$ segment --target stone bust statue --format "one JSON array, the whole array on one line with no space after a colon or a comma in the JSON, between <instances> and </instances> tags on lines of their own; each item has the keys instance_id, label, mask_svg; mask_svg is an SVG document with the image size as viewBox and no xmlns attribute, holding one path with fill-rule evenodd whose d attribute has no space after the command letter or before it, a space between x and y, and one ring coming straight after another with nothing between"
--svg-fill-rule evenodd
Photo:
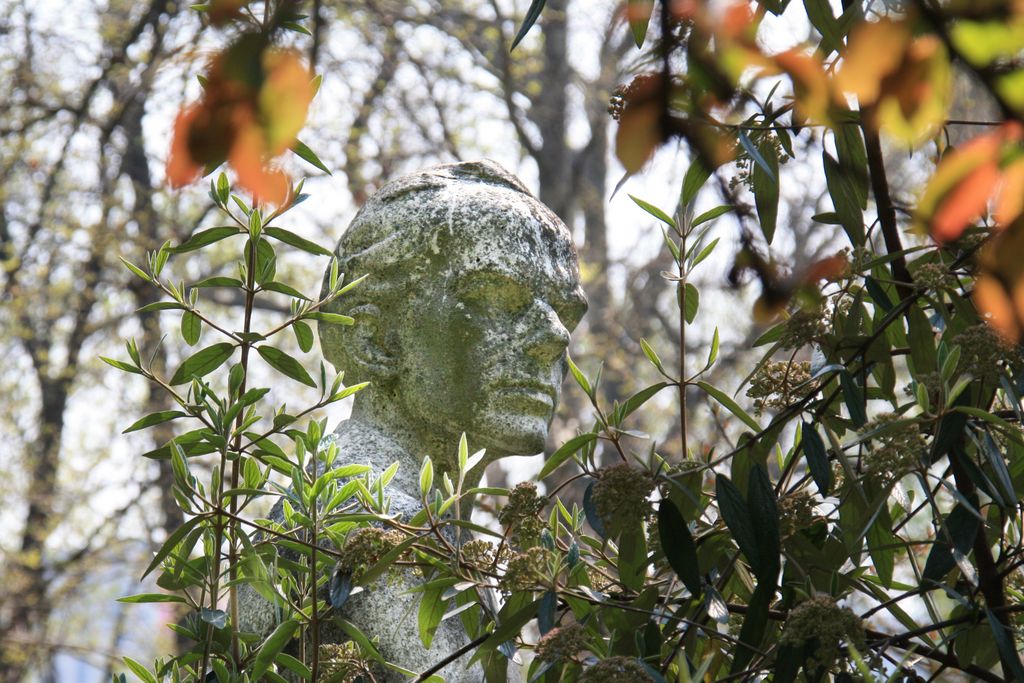
<instances>
[{"instance_id":1,"label":"stone bust statue","mask_svg":"<svg viewBox=\"0 0 1024 683\"><path fill-rule=\"evenodd\" d=\"M466 433L471 450L486 448L487 456L467 477L467 486L475 486L488 462L504 456L542 452L565 372L568 337L587 309L571 234L560 219L530 194L518 179L491 161L438 165L399 178L385 185L363 206L337 244L336 255L347 280L368 276L357 288L333 302L329 311L355 317L354 326L321 324L319 331L324 356L345 374L346 384L368 381L372 384L357 394L351 416L334 432L340 452L337 463L369 464L378 474L397 461L400 469L388 489L391 499L390 512L409 518L421 509L418 475L423 456L429 454L438 473L454 470L459 435ZM397 585L381 581L346 601L341 615L377 642L381 655L411 671L422 672L469 642L458 617L441 622L429 651L422 646L415 627L419 593L404 594L417 581L410 572ZM483 681L479 667L466 668L471 652L438 672L448 683ZM242 621L247 630L270 631L269 610L244 600ZM376 680L401 681L408 677L390 671Z\"/></svg>"}]
</instances>

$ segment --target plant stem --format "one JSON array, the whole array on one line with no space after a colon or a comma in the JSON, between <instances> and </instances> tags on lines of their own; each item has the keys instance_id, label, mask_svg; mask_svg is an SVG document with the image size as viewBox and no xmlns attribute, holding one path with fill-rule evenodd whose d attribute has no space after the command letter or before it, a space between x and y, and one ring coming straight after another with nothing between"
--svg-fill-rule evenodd
<instances>
[{"instance_id":1,"label":"plant stem","mask_svg":"<svg viewBox=\"0 0 1024 683\"><path fill-rule=\"evenodd\" d=\"M231 522L232 530L229 541L229 609L231 624L231 654L237 667L240 662L238 631L238 620L239 614L236 585L238 552L237 528L238 496L233 496L228 507L233 517ZM250 238L246 258L246 295L243 328L244 333L241 348L242 379L238 391L238 396L243 396L246 390L249 355L252 346L248 336L251 331L251 321L255 297L255 273L257 257L257 243ZM233 445L235 453L231 471L231 489L238 489L241 459L241 444L242 436L240 430L244 415L241 410L236 418L235 429L236 433Z\"/></svg>"},{"instance_id":2,"label":"plant stem","mask_svg":"<svg viewBox=\"0 0 1024 683\"><path fill-rule=\"evenodd\" d=\"M678 373L679 407L679 419L681 450L681 459L685 460L688 454L687 433L687 417L686 390L687 384L684 380L685 376L686 340L686 275L684 262L686 251L686 230L682 227L681 223L677 223L679 232L679 243L680 255L677 265L679 279L677 283L679 314L680 312L679 329L679 369Z\"/></svg>"},{"instance_id":3,"label":"plant stem","mask_svg":"<svg viewBox=\"0 0 1024 683\"><path fill-rule=\"evenodd\" d=\"M317 584L318 572L317 564L318 560L317 553L318 547L318 504L315 495L311 505L310 515L312 526L311 568L310 573L312 607L311 612L311 647L312 651L311 672L311 683L317 683L318 679L319 657L319 643L320 637L318 611L318 588ZM314 475L317 470L314 463Z\"/></svg>"}]
</instances>

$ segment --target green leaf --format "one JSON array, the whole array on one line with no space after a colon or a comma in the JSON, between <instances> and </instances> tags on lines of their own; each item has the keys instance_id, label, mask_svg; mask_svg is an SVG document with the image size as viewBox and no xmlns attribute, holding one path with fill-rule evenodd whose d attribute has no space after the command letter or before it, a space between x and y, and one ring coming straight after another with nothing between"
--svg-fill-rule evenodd
<instances>
[{"instance_id":1,"label":"green leaf","mask_svg":"<svg viewBox=\"0 0 1024 683\"><path fill-rule=\"evenodd\" d=\"M823 165L826 178L826 185L839 219L849 239L854 246L863 246L865 238L863 219L856 182L826 150L823 154Z\"/></svg>"},{"instance_id":2,"label":"green leaf","mask_svg":"<svg viewBox=\"0 0 1024 683\"><path fill-rule=\"evenodd\" d=\"M623 403L622 415L625 417L631 414L645 403L652 397L670 384L665 382L660 382L653 385L649 386L630 397Z\"/></svg>"},{"instance_id":3,"label":"green leaf","mask_svg":"<svg viewBox=\"0 0 1024 683\"><path fill-rule=\"evenodd\" d=\"M700 296L699 291L692 283L682 283L685 294L684 299L684 316L687 324L692 324L697 314L699 307Z\"/></svg>"},{"instance_id":4,"label":"green leaf","mask_svg":"<svg viewBox=\"0 0 1024 683\"><path fill-rule=\"evenodd\" d=\"M190 311L186 310L182 316L180 329L184 341L190 346L197 344L200 338L202 329L202 322L198 315Z\"/></svg>"},{"instance_id":5,"label":"green leaf","mask_svg":"<svg viewBox=\"0 0 1024 683\"><path fill-rule=\"evenodd\" d=\"M220 287L226 287L241 288L244 286L241 280L232 277L220 276L214 276L195 283L191 286L199 288Z\"/></svg>"},{"instance_id":6,"label":"green leaf","mask_svg":"<svg viewBox=\"0 0 1024 683\"><path fill-rule=\"evenodd\" d=\"M216 189L218 200L223 204L227 202L230 192L230 185L226 174L222 172L218 176L216 184Z\"/></svg>"},{"instance_id":7,"label":"green leaf","mask_svg":"<svg viewBox=\"0 0 1024 683\"><path fill-rule=\"evenodd\" d=\"M311 328L305 322L297 321L292 326L293 332L297 340L300 350L304 352L309 352L312 348L314 341L314 337Z\"/></svg>"},{"instance_id":8,"label":"green leaf","mask_svg":"<svg viewBox=\"0 0 1024 683\"><path fill-rule=\"evenodd\" d=\"M100 356L100 360L109 365L117 369L134 374L142 374L142 371L137 367L126 362L106 357Z\"/></svg>"},{"instance_id":9,"label":"green leaf","mask_svg":"<svg viewBox=\"0 0 1024 683\"><path fill-rule=\"evenodd\" d=\"M344 315L319 311L315 311L303 317L310 319L314 319L322 323L345 325L351 325L355 323L354 318Z\"/></svg>"},{"instance_id":10,"label":"green leaf","mask_svg":"<svg viewBox=\"0 0 1024 683\"><path fill-rule=\"evenodd\" d=\"M211 625L217 629L222 629L226 627L228 614L223 610L217 609L202 608L200 612L200 618L202 621Z\"/></svg>"},{"instance_id":11,"label":"green leaf","mask_svg":"<svg viewBox=\"0 0 1024 683\"><path fill-rule=\"evenodd\" d=\"M954 548L966 556L970 552L980 526L980 521L966 506L958 503L945 517L930 551L922 575L922 580L940 583L945 575L957 565L952 552Z\"/></svg>"},{"instance_id":12,"label":"green leaf","mask_svg":"<svg viewBox=\"0 0 1024 683\"><path fill-rule=\"evenodd\" d=\"M269 669L278 655L292 638L300 623L294 619L289 619L280 624L266 639L256 654L250 676L251 680L259 680Z\"/></svg>"},{"instance_id":13,"label":"green leaf","mask_svg":"<svg viewBox=\"0 0 1024 683\"><path fill-rule=\"evenodd\" d=\"M866 149L859 125L839 124L833 130L839 165L853 190L857 198L858 206L862 209L866 208L868 199L869 181Z\"/></svg>"},{"instance_id":14,"label":"green leaf","mask_svg":"<svg viewBox=\"0 0 1024 683\"><path fill-rule=\"evenodd\" d=\"M277 657L277 662L286 668L299 676L300 681L312 680L312 671L303 662L296 658L285 653L280 653Z\"/></svg>"},{"instance_id":15,"label":"green leaf","mask_svg":"<svg viewBox=\"0 0 1024 683\"><path fill-rule=\"evenodd\" d=\"M694 218L690 224L691 228L696 227L704 223L712 220L734 210L732 206L727 205L723 205L711 209Z\"/></svg>"},{"instance_id":16,"label":"green leaf","mask_svg":"<svg viewBox=\"0 0 1024 683\"><path fill-rule=\"evenodd\" d=\"M773 145L766 141L760 145L764 167L760 164L756 164L752 171L752 185L759 222L766 241L770 244L773 239L776 228L780 190L778 181L779 167L777 152Z\"/></svg>"},{"instance_id":17,"label":"green leaf","mask_svg":"<svg viewBox=\"0 0 1024 683\"><path fill-rule=\"evenodd\" d=\"M272 282L266 282L261 285L264 290L282 294L298 299L306 301L311 301L311 299L292 287L280 282L270 281Z\"/></svg>"},{"instance_id":18,"label":"green leaf","mask_svg":"<svg viewBox=\"0 0 1024 683\"><path fill-rule=\"evenodd\" d=\"M739 548L753 568L764 566L760 554L761 548L751 521L750 511L738 488L724 475L719 474L716 478L716 494L721 515Z\"/></svg>"},{"instance_id":19,"label":"green leaf","mask_svg":"<svg viewBox=\"0 0 1024 683\"><path fill-rule=\"evenodd\" d=\"M811 423L804 421L802 425L802 445L810 473L821 495L828 496L830 492L832 483L832 471L830 466L824 441Z\"/></svg>"},{"instance_id":20,"label":"green leaf","mask_svg":"<svg viewBox=\"0 0 1024 683\"><path fill-rule=\"evenodd\" d=\"M635 592L643 591L647 556L647 548L645 536L638 522L634 528L625 528L620 531L616 530L618 534L618 549L617 566L620 580L624 586Z\"/></svg>"},{"instance_id":21,"label":"green leaf","mask_svg":"<svg viewBox=\"0 0 1024 683\"><path fill-rule=\"evenodd\" d=\"M865 396L862 389L856 382L853 376L848 371L844 370L839 373L840 384L844 399L844 403L849 411L851 419L857 428L863 427L867 422L867 417L865 405Z\"/></svg>"},{"instance_id":22,"label":"green leaf","mask_svg":"<svg viewBox=\"0 0 1024 683\"><path fill-rule=\"evenodd\" d=\"M218 226L194 233L189 239L176 247L171 248L169 252L178 254L193 251L227 238L233 235L242 234L238 227L231 226Z\"/></svg>"},{"instance_id":23,"label":"green leaf","mask_svg":"<svg viewBox=\"0 0 1024 683\"><path fill-rule=\"evenodd\" d=\"M1012 675L1013 679L1019 682L1024 680L1024 671L1012 632L1000 622L996 615L986 606L985 611L987 620L991 630L1005 670Z\"/></svg>"},{"instance_id":24,"label":"green leaf","mask_svg":"<svg viewBox=\"0 0 1024 683\"><path fill-rule=\"evenodd\" d=\"M298 360L273 346L263 345L256 348L258 353L271 366L283 374L305 385L315 388L316 383Z\"/></svg>"},{"instance_id":25,"label":"green leaf","mask_svg":"<svg viewBox=\"0 0 1024 683\"><path fill-rule=\"evenodd\" d=\"M179 603L188 604L187 600L181 596L159 593L146 593L123 597L117 599L118 602L133 604L152 603Z\"/></svg>"},{"instance_id":26,"label":"green leaf","mask_svg":"<svg viewBox=\"0 0 1024 683\"><path fill-rule=\"evenodd\" d=\"M881 509L869 528L866 537L868 550L874 565L875 571L884 587L888 588L892 585L896 548L902 544L899 538L891 531L892 521L884 500Z\"/></svg>"},{"instance_id":27,"label":"green leaf","mask_svg":"<svg viewBox=\"0 0 1024 683\"><path fill-rule=\"evenodd\" d=\"M593 397L593 388L583 372L579 369L570 356L567 356L567 361L570 372L577 383L588 397Z\"/></svg>"},{"instance_id":28,"label":"green leaf","mask_svg":"<svg viewBox=\"0 0 1024 683\"><path fill-rule=\"evenodd\" d=\"M188 382L194 377L202 377L216 369L232 356L235 348L233 344L228 342L222 342L201 350L188 358L181 364L170 380L172 386Z\"/></svg>"},{"instance_id":29,"label":"green leaf","mask_svg":"<svg viewBox=\"0 0 1024 683\"><path fill-rule=\"evenodd\" d=\"M656 352L645 339L641 338L640 342L641 348L647 358L660 372L664 373L662 361Z\"/></svg>"},{"instance_id":30,"label":"green leaf","mask_svg":"<svg viewBox=\"0 0 1024 683\"><path fill-rule=\"evenodd\" d=\"M747 609L739 635L741 646L737 648L730 668L730 673L735 675L745 670L752 657L760 650L760 646L765 634L769 616L769 607L775 592L775 582L760 582L754 591Z\"/></svg>"},{"instance_id":31,"label":"green leaf","mask_svg":"<svg viewBox=\"0 0 1024 683\"><path fill-rule=\"evenodd\" d=\"M134 274L147 282L152 282L151 276L141 269L133 264L123 257L118 256L125 266Z\"/></svg>"},{"instance_id":32,"label":"green leaf","mask_svg":"<svg viewBox=\"0 0 1024 683\"><path fill-rule=\"evenodd\" d=\"M642 48L648 29L649 24L653 10L653 0L629 0L627 14L632 35L636 44L637 48Z\"/></svg>"},{"instance_id":33,"label":"green leaf","mask_svg":"<svg viewBox=\"0 0 1024 683\"><path fill-rule=\"evenodd\" d=\"M290 21L285 21L281 23L281 27L289 30L309 36L312 36L312 33L305 27L298 23Z\"/></svg>"},{"instance_id":34,"label":"green leaf","mask_svg":"<svg viewBox=\"0 0 1024 683\"><path fill-rule=\"evenodd\" d=\"M680 202L683 207L687 207L691 205L700 189L710 177L712 170L702 158L698 156L691 163L684 177L681 191Z\"/></svg>"},{"instance_id":35,"label":"green leaf","mask_svg":"<svg viewBox=\"0 0 1024 683\"><path fill-rule=\"evenodd\" d=\"M599 513L593 500L593 489L596 482L591 482L585 490L583 498L583 506L586 518L588 522L598 535L603 538L607 538L607 534L604 523Z\"/></svg>"},{"instance_id":36,"label":"green leaf","mask_svg":"<svg viewBox=\"0 0 1024 683\"><path fill-rule=\"evenodd\" d=\"M446 602L441 597L445 590L442 585L424 590L418 611L418 632L424 648L429 649L433 640L436 630L446 610Z\"/></svg>"},{"instance_id":37,"label":"green leaf","mask_svg":"<svg viewBox=\"0 0 1024 683\"><path fill-rule=\"evenodd\" d=\"M510 606L514 608L515 604L510 599L498 614L498 625L491 634L479 647L472 661L476 661L486 653L518 635L522 629L536 614L539 610L541 599L536 599L508 615L504 614Z\"/></svg>"},{"instance_id":38,"label":"green leaf","mask_svg":"<svg viewBox=\"0 0 1024 683\"><path fill-rule=\"evenodd\" d=\"M551 457L546 460L540 472L537 476L537 480L542 480L553 472L584 446L597 438L597 435L593 433L585 433L572 438L566 442L553 453Z\"/></svg>"},{"instance_id":39,"label":"green leaf","mask_svg":"<svg viewBox=\"0 0 1024 683\"><path fill-rule=\"evenodd\" d=\"M637 205L652 216L665 223L671 227L675 228L677 223L666 213L657 207L633 195L628 195Z\"/></svg>"},{"instance_id":40,"label":"green leaf","mask_svg":"<svg viewBox=\"0 0 1024 683\"><path fill-rule=\"evenodd\" d=\"M745 131L739 129L738 138L741 145L751 158L756 167L760 167L762 171L766 173L771 181L777 184L777 169L773 170L759 150L755 147L753 143L747 135Z\"/></svg>"},{"instance_id":41,"label":"green leaf","mask_svg":"<svg viewBox=\"0 0 1024 683\"><path fill-rule=\"evenodd\" d=\"M341 617L335 616L331 621L359 646L360 653L367 656L377 662L383 664L385 661L375 646L365 634L354 625Z\"/></svg>"},{"instance_id":42,"label":"green leaf","mask_svg":"<svg viewBox=\"0 0 1024 683\"><path fill-rule=\"evenodd\" d=\"M932 325L923 309L919 306L913 305L907 309L908 331L907 337L910 349L911 371L917 377L929 373L937 372L938 366L935 336Z\"/></svg>"},{"instance_id":43,"label":"green leaf","mask_svg":"<svg viewBox=\"0 0 1024 683\"><path fill-rule=\"evenodd\" d=\"M760 432L761 428L759 424L731 398L723 392L707 382L699 381L698 386L708 394L714 398L749 427L756 432Z\"/></svg>"},{"instance_id":44,"label":"green leaf","mask_svg":"<svg viewBox=\"0 0 1024 683\"><path fill-rule=\"evenodd\" d=\"M692 595L699 596L702 591L702 585L696 546L684 518L672 501L664 497L659 504L658 513L658 529L662 548L671 567Z\"/></svg>"},{"instance_id":45,"label":"green leaf","mask_svg":"<svg viewBox=\"0 0 1024 683\"><path fill-rule=\"evenodd\" d=\"M780 565L780 537L778 523L779 516L774 489L765 467L759 464L752 468L748 482L747 505L749 510L750 520L758 546L759 563L752 567L761 585L770 583L774 587Z\"/></svg>"},{"instance_id":46,"label":"green leaf","mask_svg":"<svg viewBox=\"0 0 1024 683\"><path fill-rule=\"evenodd\" d=\"M263 229L264 234L286 244L315 255L328 256L332 256L332 252L329 250L286 229L269 226Z\"/></svg>"},{"instance_id":47,"label":"green leaf","mask_svg":"<svg viewBox=\"0 0 1024 683\"><path fill-rule=\"evenodd\" d=\"M822 37L821 45L824 49L825 57L833 51L838 51L842 46L842 35L837 20L833 13L829 2L825 0L804 0L804 5L808 19ZM838 126L841 128L854 126Z\"/></svg>"},{"instance_id":48,"label":"green leaf","mask_svg":"<svg viewBox=\"0 0 1024 683\"><path fill-rule=\"evenodd\" d=\"M121 432L125 434L169 421L181 417L188 417L187 413L176 410L167 410L152 413L140 419Z\"/></svg>"},{"instance_id":49,"label":"green leaf","mask_svg":"<svg viewBox=\"0 0 1024 683\"><path fill-rule=\"evenodd\" d=\"M158 683L157 678L144 666L130 657L125 656L122 659L131 671L145 683Z\"/></svg>"},{"instance_id":50,"label":"green leaf","mask_svg":"<svg viewBox=\"0 0 1024 683\"><path fill-rule=\"evenodd\" d=\"M173 301L160 301L145 305L136 309L136 313L146 313L167 310L180 310L185 308L184 304Z\"/></svg>"},{"instance_id":51,"label":"green leaf","mask_svg":"<svg viewBox=\"0 0 1024 683\"><path fill-rule=\"evenodd\" d=\"M514 50L517 45L521 42L538 18L545 5L546 0L533 0L525 16L523 23L520 28L512 43L510 50Z\"/></svg>"},{"instance_id":52,"label":"green leaf","mask_svg":"<svg viewBox=\"0 0 1024 683\"><path fill-rule=\"evenodd\" d=\"M157 567L177 545L193 528L206 519L206 517L199 515L186 521L171 533L171 534L165 541L143 573L140 579L143 579Z\"/></svg>"}]
</instances>

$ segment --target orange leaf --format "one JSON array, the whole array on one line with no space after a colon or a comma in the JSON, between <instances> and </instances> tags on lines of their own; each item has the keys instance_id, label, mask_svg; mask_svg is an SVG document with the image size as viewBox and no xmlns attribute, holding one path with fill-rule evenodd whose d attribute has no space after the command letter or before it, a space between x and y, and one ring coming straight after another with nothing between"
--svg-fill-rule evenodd
<instances>
[{"instance_id":1,"label":"orange leaf","mask_svg":"<svg viewBox=\"0 0 1024 683\"><path fill-rule=\"evenodd\" d=\"M1024 292L1020 291L1020 282L1015 289L1014 296L1016 304L1010 300L1004 287L994 276L983 274L978 277L973 290L973 299L977 308L985 317L988 324L1004 338L1011 342L1016 343L1020 338L1020 327L1018 321L1018 316L1024 303Z\"/></svg>"},{"instance_id":2,"label":"orange leaf","mask_svg":"<svg viewBox=\"0 0 1024 683\"><path fill-rule=\"evenodd\" d=\"M182 109L177 116L174 125L174 130L166 170L166 175L171 187L177 189L197 180L202 172L203 166L194 159L190 151L189 139L192 127L200 111L200 106L195 104Z\"/></svg>"},{"instance_id":3,"label":"orange leaf","mask_svg":"<svg viewBox=\"0 0 1024 683\"><path fill-rule=\"evenodd\" d=\"M669 11L676 19L685 20L692 20L696 18L700 11L699 5L697 0L671 0L669 7Z\"/></svg>"},{"instance_id":4,"label":"orange leaf","mask_svg":"<svg viewBox=\"0 0 1024 683\"><path fill-rule=\"evenodd\" d=\"M314 95L312 76L297 52L290 50L269 50L263 56L265 79L259 94L259 105L263 120L269 155L275 157L283 153L293 145L306 120L310 103Z\"/></svg>"},{"instance_id":5,"label":"orange leaf","mask_svg":"<svg viewBox=\"0 0 1024 683\"><path fill-rule=\"evenodd\" d=\"M909 146L915 146L936 135L945 121L951 97L952 76L944 45L934 36L924 36L913 41L906 51L903 61L897 70L882 80L876 126L888 134L896 141Z\"/></svg>"},{"instance_id":6,"label":"orange leaf","mask_svg":"<svg viewBox=\"0 0 1024 683\"><path fill-rule=\"evenodd\" d=\"M932 220L932 237L941 243L957 239L968 226L973 221L983 214L1000 178L998 166L994 160L984 163L972 171L956 185L939 206Z\"/></svg>"},{"instance_id":7,"label":"orange leaf","mask_svg":"<svg viewBox=\"0 0 1024 683\"><path fill-rule=\"evenodd\" d=\"M911 38L909 30L904 23L884 18L876 22L864 23L856 28L850 36L842 65L835 78L835 84L840 91L856 95L860 104L871 104L879 97L882 79L897 69L904 57L905 49Z\"/></svg>"},{"instance_id":8,"label":"orange leaf","mask_svg":"<svg viewBox=\"0 0 1024 683\"><path fill-rule=\"evenodd\" d=\"M665 139L661 123L662 110L661 93L662 84L660 77L642 81L637 91L631 94L622 113L616 135L616 155L629 173L637 173L653 155L656 149Z\"/></svg>"},{"instance_id":9,"label":"orange leaf","mask_svg":"<svg viewBox=\"0 0 1024 683\"><path fill-rule=\"evenodd\" d=\"M253 195L255 201L281 205L286 200L290 187L288 177L283 171L270 167L265 152L264 136L258 126L250 123L239 130L229 156L229 162L238 175L239 184Z\"/></svg>"},{"instance_id":10,"label":"orange leaf","mask_svg":"<svg viewBox=\"0 0 1024 683\"><path fill-rule=\"evenodd\" d=\"M995 162L999 155L1001 144L1001 134L997 131L978 136L961 147L948 152L938 164L918 203L915 218L915 224L919 230L933 231L932 221L934 216L947 198L963 180L983 164Z\"/></svg>"},{"instance_id":11,"label":"orange leaf","mask_svg":"<svg viewBox=\"0 0 1024 683\"><path fill-rule=\"evenodd\" d=\"M1014 222L1024 211L1024 158L1011 162L1003 171L1002 180L994 212L997 223L1004 228Z\"/></svg>"},{"instance_id":12,"label":"orange leaf","mask_svg":"<svg viewBox=\"0 0 1024 683\"><path fill-rule=\"evenodd\" d=\"M223 26L241 15L241 8L247 4L248 0L211 0L207 11L211 24L218 27Z\"/></svg>"},{"instance_id":13,"label":"orange leaf","mask_svg":"<svg viewBox=\"0 0 1024 683\"><path fill-rule=\"evenodd\" d=\"M808 53L796 47L774 56L774 61L781 70L788 74L793 83L794 93L797 103L798 117L807 120L822 123L829 119L829 111L832 101L829 82L821 61L816 53Z\"/></svg>"},{"instance_id":14,"label":"orange leaf","mask_svg":"<svg viewBox=\"0 0 1024 683\"><path fill-rule=\"evenodd\" d=\"M840 254L836 254L813 263L808 269L804 277L804 284L809 285L816 283L820 280L835 280L847 274L849 270L849 263L846 257Z\"/></svg>"}]
</instances>

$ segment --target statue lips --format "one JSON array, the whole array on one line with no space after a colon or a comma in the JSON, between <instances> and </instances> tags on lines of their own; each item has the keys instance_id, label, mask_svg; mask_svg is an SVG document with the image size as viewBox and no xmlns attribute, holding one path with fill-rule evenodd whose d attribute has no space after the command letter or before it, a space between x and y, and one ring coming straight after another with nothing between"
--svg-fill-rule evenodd
<instances>
[{"instance_id":1,"label":"statue lips","mask_svg":"<svg viewBox=\"0 0 1024 683\"><path fill-rule=\"evenodd\" d=\"M557 400L557 389L553 386L538 380L520 379L522 380L512 379L499 382L494 387L496 392L514 398L517 403L523 405L529 409L549 416L553 413Z\"/></svg>"}]
</instances>

